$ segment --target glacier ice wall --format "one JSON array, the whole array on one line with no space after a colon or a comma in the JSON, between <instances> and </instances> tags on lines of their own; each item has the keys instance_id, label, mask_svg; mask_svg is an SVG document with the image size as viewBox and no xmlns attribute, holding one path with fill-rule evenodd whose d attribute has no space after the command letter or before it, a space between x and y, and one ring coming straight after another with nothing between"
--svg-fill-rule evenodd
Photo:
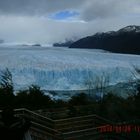
<instances>
[{"instance_id":1,"label":"glacier ice wall","mask_svg":"<svg viewBox=\"0 0 140 140\"><path fill-rule=\"evenodd\" d=\"M16 89L18 89L29 86L29 85L34 84L39 85L42 89L53 90L66 90L83 89L87 88L85 82L91 78L94 79L103 75L104 74L108 76L110 84L114 84L120 82L129 81L134 79L133 74L132 74L134 70L133 65L140 67L140 56L136 55L117 54L100 51L84 49L79 49L57 48L50 47L44 48L46 47L39 48L14 46L14 48L8 47L0 47L0 70L7 68L12 72L14 84Z\"/></svg>"}]
</instances>

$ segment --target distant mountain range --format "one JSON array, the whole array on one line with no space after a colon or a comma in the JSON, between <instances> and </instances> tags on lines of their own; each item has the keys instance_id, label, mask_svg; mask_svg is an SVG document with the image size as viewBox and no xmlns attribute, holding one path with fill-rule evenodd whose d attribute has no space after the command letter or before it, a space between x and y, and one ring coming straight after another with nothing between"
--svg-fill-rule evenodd
<instances>
[{"instance_id":1,"label":"distant mountain range","mask_svg":"<svg viewBox=\"0 0 140 140\"><path fill-rule=\"evenodd\" d=\"M81 39L73 43L68 47L72 48L82 48L97 49L101 49L106 50L111 52L120 53L136 54L140 54L140 26L131 25L123 28L117 31L111 31L103 33L97 33L92 36L89 36Z\"/></svg>"}]
</instances>

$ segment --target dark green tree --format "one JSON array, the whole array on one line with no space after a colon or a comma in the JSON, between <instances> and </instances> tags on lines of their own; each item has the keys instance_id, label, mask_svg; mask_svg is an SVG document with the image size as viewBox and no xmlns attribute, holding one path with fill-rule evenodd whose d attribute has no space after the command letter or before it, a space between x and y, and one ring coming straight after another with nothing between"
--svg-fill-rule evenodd
<instances>
[{"instance_id":1,"label":"dark green tree","mask_svg":"<svg viewBox=\"0 0 140 140\"><path fill-rule=\"evenodd\" d=\"M86 93L81 93L79 94L78 94L72 97L69 102L70 105L85 105L89 104L89 100L88 95L84 94Z\"/></svg>"},{"instance_id":2,"label":"dark green tree","mask_svg":"<svg viewBox=\"0 0 140 140\"><path fill-rule=\"evenodd\" d=\"M16 97L17 99L17 105L20 107L25 107L31 109L38 109L47 108L51 106L52 105L52 101L49 96L45 95L44 93L45 92L41 90L39 86L33 85L31 85L27 90L23 90L18 92Z\"/></svg>"},{"instance_id":3,"label":"dark green tree","mask_svg":"<svg viewBox=\"0 0 140 140\"><path fill-rule=\"evenodd\" d=\"M0 79L1 79L0 83L0 87L3 91L4 93L9 95L13 95L14 88L13 85L12 75L8 68L4 69L6 70L1 71L1 78Z\"/></svg>"},{"instance_id":4,"label":"dark green tree","mask_svg":"<svg viewBox=\"0 0 140 140\"><path fill-rule=\"evenodd\" d=\"M15 98L14 92L14 88L13 84L12 75L10 71L9 71L7 67L5 70L1 71L0 82L0 104L1 108L3 106L13 105L14 103L14 96Z\"/></svg>"}]
</instances>

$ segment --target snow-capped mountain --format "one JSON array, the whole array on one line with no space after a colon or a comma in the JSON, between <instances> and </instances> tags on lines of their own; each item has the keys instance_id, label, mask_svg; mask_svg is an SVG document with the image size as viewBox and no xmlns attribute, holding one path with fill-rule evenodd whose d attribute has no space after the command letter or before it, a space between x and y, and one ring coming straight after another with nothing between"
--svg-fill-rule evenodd
<instances>
[{"instance_id":1,"label":"snow-capped mountain","mask_svg":"<svg viewBox=\"0 0 140 140\"><path fill-rule=\"evenodd\" d=\"M140 26L132 25L128 26L127 26L119 30L118 32L136 32L134 33L140 32Z\"/></svg>"},{"instance_id":2,"label":"snow-capped mountain","mask_svg":"<svg viewBox=\"0 0 140 140\"><path fill-rule=\"evenodd\" d=\"M70 47L71 48L82 48L99 49L103 49L112 52L119 53L136 54L140 54L140 26L136 26L132 25L133 26L128 26L121 29L117 31L111 31L104 33L96 33L95 35L86 37L79 40L73 43Z\"/></svg>"},{"instance_id":3,"label":"snow-capped mountain","mask_svg":"<svg viewBox=\"0 0 140 140\"><path fill-rule=\"evenodd\" d=\"M19 89L34 84L39 85L42 89L53 90L72 90L85 89L87 88L86 83L89 80L95 80L95 81L99 78L103 76L108 77L109 84L114 84L120 82L127 82L133 80L134 76L133 74L134 70L133 66L140 67L140 56L136 55L132 55L116 54L97 50L81 49L58 48L52 47L41 47L43 48L25 47L16 46L14 47L8 46L5 48L1 46L0 49L0 70L7 68L12 72L15 89Z\"/></svg>"}]
</instances>

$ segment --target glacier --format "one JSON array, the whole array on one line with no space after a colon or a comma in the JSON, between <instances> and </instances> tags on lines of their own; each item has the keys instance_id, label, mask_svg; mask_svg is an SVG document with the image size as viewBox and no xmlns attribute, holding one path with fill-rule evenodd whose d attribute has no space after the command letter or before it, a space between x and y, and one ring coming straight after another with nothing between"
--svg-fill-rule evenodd
<instances>
[{"instance_id":1,"label":"glacier","mask_svg":"<svg viewBox=\"0 0 140 140\"><path fill-rule=\"evenodd\" d=\"M109 79L109 84L112 85L121 82L133 81L135 77L134 76L135 71L133 66L140 67L140 55L121 54L117 54L108 52L102 50L78 49L72 49L60 47L51 47L45 46L37 47L29 45L18 45L0 44L0 70L4 70L6 67L10 70L13 76L13 79L15 90L20 90L18 89L26 88L32 84L40 86L44 90L79 90L87 88L85 82L92 76L93 79L100 76L104 74L108 75Z\"/></svg>"}]
</instances>

